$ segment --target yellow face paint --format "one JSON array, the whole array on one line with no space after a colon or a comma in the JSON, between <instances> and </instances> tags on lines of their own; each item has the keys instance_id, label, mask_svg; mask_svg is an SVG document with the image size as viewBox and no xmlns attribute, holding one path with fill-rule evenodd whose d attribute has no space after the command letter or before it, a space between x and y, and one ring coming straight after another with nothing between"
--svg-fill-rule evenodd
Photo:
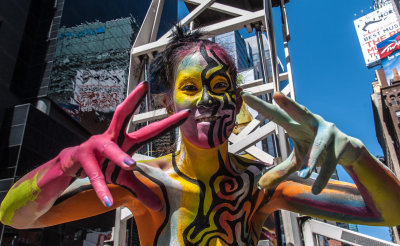
<instances>
[{"instance_id":1,"label":"yellow face paint","mask_svg":"<svg viewBox=\"0 0 400 246\"><path fill-rule=\"evenodd\" d=\"M37 184L37 179L38 173L33 178L26 180L18 185L19 186L14 185L10 190L8 194L2 202L0 209L0 220L5 224L10 225L14 216L15 212L19 209L23 207L30 201L34 201L37 197L41 191Z\"/></svg>"},{"instance_id":2,"label":"yellow face paint","mask_svg":"<svg viewBox=\"0 0 400 246\"><path fill-rule=\"evenodd\" d=\"M176 77L176 80L174 94L174 100L176 105L180 108L189 108L194 107L197 103L201 96L202 89L201 78L201 67L191 67L183 70L179 71Z\"/></svg>"},{"instance_id":3,"label":"yellow face paint","mask_svg":"<svg viewBox=\"0 0 400 246\"><path fill-rule=\"evenodd\" d=\"M201 148L212 148L222 144L226 141L235 126L236 106L236 99L235 95L236 91L226 65L220 64L220 58L215 57L212 53L200 50L185 56L178 65L174 75L175 82L174 93L174 106L175 112L185 109L190 109L191 113L186 121L180 127L183 134L191 143Z\"/></svg>"}]
</instances>

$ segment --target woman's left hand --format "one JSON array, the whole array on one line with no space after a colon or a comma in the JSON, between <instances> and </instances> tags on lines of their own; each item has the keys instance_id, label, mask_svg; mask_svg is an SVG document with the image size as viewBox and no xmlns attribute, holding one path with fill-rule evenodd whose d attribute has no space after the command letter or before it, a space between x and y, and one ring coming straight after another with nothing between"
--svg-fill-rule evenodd
<instances>
[{"instance_id":1,"label":"woman's left hand","mask_svg":"<svg viewBox=\"0 0 400 246\"><path fill-rule=\"evenodd\" d=\"M259 181L259 186L266 188L274 186L278 184L294 172L299 171L299 176L303 178L308 178L317 167L320 167L319 174L312 187L313 194L319 194L328 182L338 163L344 166L350 166L359 156L363 147L364 147L360 140L350 137L343 133L332 123L326 121L320 116L312 113L306 108L280 93L274 93L275 102L281 107L266 102L258 98L247 93L242 93L242 97L247 104L265 117L283 127L294 142L294 149L290 156L284 161L266 172Z\"/></svg>"}]
</instances>

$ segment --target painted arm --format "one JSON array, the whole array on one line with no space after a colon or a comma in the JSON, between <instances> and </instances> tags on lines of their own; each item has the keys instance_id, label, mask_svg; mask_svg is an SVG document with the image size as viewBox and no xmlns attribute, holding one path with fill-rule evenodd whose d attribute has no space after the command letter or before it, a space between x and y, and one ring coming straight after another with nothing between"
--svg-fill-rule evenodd
<instances>
[{"instance_id":1,"label":"painted arm","mask_svg":"<svg viewBox=\"0 0 400 246\"><path fill-rule=\"evenodd\" d=\"M279 107L265 102L244 92L243 97L247 104L271 120L284 127L294 143L295 147L289 158L265 173L259 180L259 185L264 188L277 186L272 203L276 209L285 209L325 219L374 225L400 225L400 182L388 168L381 163L372 155L368 151L360 140L347 136L336 128L334 124L327 122L321 117L312 113L307 109L280 93L275 93L274 98ZM335 181L328 181L339 162L352 178L356 185ZM318 176L314 181L308 179L316 167L321 167ZM293 178L293 173L298 171L299 178Z\"/></svg>"},{"instance_id":2,"label":"painted arm","mask_svg":"<svg viewBox=\"0 0 400 246\"><path fill-rule=\"evenodd\" d=\"M114 200L106 183L117 184L127 190L140 201L148 207L154 210L160 210L162 206L160 199L156 194L136 178L132 171L136 163L131 157L142 145L184 122L189 112L182 111L161 121L156 122L131 133L126 133L126 129L134 112L148 91L148 82L141 82L124 102L117 107L110 125L105 133L93 136L81 145L65 149L60 152L58 156L27 174L14 184L3 201L0 208L0 219L2 223L18 228L44 227L49 225L41 223L40 219L53 205L56 200L69 185L77 178L88 177L98 198L104 205L104 211L113 205Z\"/></svg>"}]
</instances>

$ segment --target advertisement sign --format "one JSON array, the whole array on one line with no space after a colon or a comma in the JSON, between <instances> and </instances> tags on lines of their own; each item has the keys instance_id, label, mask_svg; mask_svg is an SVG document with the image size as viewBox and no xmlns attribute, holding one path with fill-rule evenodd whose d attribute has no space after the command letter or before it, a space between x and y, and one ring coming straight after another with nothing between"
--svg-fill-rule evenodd
<instances>
[{"instance_id":1,"label":"advertisement sign","mask_svg":"<svg viewBox=\"0 0 400 246\"><path fill-rule=\"evenodd\" d=\"M366 65L370 68L378 64L380 58L376 46L378 43L399 32L400 32L400 26L395 14L395 13L391 4L389 4L366 15L355 20L354 23L360 44Z\"/></svg>"},{"instance_id":2,"label":"advertisement sign","mask_svg":"<svg viewBox=\"0 0 400 246\"><path fill-rule=\"evenodd\" d=\"M93 231L86 234L86 238L83 242L83 246L103 246L105 245L105 241L109 241L112 237L112 233L111 231L107 232L97 232Z\"/></svg>"},{"instance_id":3,"label":"advertisement sign","mask_svg":"<svg viewBox=\"0 0 400 246\"><path fill-rule=\"evenodd\" d=\"M75 79L74 94L73 103L80 105L80 111L84 112L95 111L107 113L115 110L116 106L123 101L125 94L125 74L123 70L113 70L109 71L105 70L101 70L97 71L93 70L78 70Z\"/></svg>"},{"instance_id":4,"label":"advertisement sign","mask_svg":"<svg viewBox=\"0 0 400 246\"><path fill-rule=\"evenodd\" d=\"M398 81L400 78L399 74L400 68L400 58L399 60L400 52L400 32L394 35L377 44L377 47L381 62L385 72L386 78L390 85L394 81Z\"/></svg>"}]
</instances>

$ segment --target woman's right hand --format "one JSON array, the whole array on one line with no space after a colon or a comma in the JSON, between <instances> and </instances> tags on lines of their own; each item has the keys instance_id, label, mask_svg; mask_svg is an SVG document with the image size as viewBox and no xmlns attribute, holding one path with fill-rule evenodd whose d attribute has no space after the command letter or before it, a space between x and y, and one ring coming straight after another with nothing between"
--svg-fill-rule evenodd
<instances>
[{"instance_id":1,"label":"woman's right hand","mask_svg":"<svg viewBox=\"0 0 400 246\"><path fill-rule=\"evenodd\" d=\"M130 133L126 133L126 129L130 121L131 117L144 98L147 92L149 87L147 82L141 82L117 108L115 112L110 125L106 132L102 134L93 136L79 146L68 148L63 150L58 157L59 164L64 173L70 176L79 178L88 177L98 197L106 207L110 207L113 203L113 198L106 184L109 183L120 185L129 190L137 199L150 208L157 211L162 208L161 200L156 194L136 178L132 170L135 167L136 163L131 157L141 146L167 131L178 126L184 122L188 115L189 111L181 111L167 118L144 127L137 131Z\"/></svg>"}]
</instances>

